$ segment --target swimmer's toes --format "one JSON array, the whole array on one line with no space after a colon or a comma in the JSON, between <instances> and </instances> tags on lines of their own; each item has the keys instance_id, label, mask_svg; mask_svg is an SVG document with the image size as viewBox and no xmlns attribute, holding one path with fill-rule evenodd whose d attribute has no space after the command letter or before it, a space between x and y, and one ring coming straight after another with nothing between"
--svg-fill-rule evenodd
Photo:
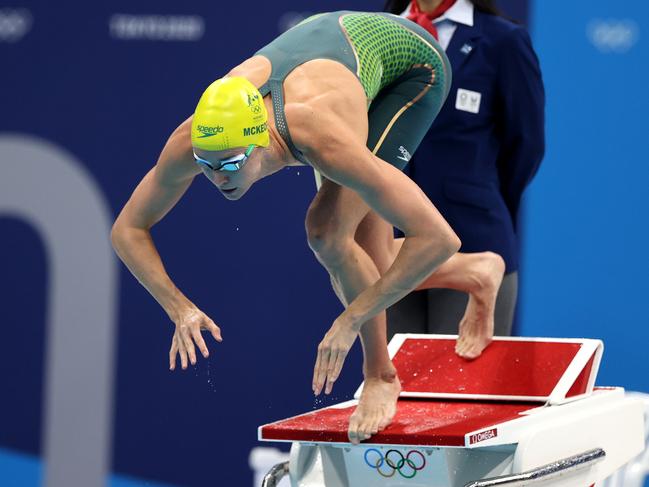
<instances>
[{"instance_id":1,"label":"swimmer's toes","mask_svg":"<svg viewBox=\"0 0 649 487\"><path fill-rule=\"evenodd\" d=\"M377 434L379 430L379 425L380 421L378 417L376 418L375 418L371 425L369 432L373 435Z\"/></svg>"}]
</instances>

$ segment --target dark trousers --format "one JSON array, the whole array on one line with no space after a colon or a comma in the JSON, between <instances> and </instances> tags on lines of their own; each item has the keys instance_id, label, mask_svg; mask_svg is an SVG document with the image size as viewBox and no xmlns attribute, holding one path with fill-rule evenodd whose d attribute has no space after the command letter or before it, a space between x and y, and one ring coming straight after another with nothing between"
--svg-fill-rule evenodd
<instances>
[{"instance_id":1,"label":"dark trousers","mask_svg":"<svg viewBox=\"0 0 649 487\"><path fill-rule=\"evenodd\" d=\"M391 307L387 309L387 323L388 341L395 333L446 334L457 334L459 324L464 314L468 299L468 295L458 291L447 289L431 289L413 292ZM505 275L496 301L495 318L495 336L511 336L512 325L517 297L518 285L518 275L516 271Z\"/></svg>"}]
</instances>

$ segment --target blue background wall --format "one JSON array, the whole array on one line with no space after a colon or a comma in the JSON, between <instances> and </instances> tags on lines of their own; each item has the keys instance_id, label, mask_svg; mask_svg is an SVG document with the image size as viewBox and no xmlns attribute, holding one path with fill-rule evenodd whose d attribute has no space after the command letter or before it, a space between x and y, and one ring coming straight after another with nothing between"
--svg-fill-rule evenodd
<instances>
[{"instance_id":1,"label":"blue background wall","mask_svg":"<svg viewBox=\"0 0 649 487\"><path fill-rule=\"evenodd\" d=\"M325 273L312 256L304 239L303 217L314 190L312 172L292 167L261 183L237 204L225 201L201 178L153 234L169 272L181 289L222 327L224 344L210 344L211 358L186 372L169 373L166 361L173 327L156 303L123 268L120 281L113 424L112 469L117 474L182 486L252 485L247 455L256 443L256 425L348 398L360 381L360 351L356 346L331 399L315 401L309 388L315 347L340 310ZM648 378L640 370L642 347L628 345L647 341L647 317L642 311L648 265L641 252L647 243L647 155L642 143L647 128L640 116L647 111L647 67L641 61L642 35L626 53L597 51L589 41L587 27L592 18L634 19L638 32L647 29L647 7L640 1L617 6L600 1L586 11L583 2L569 5L539 1L534 11L534 34L548 88L548 157L529 195L520 332L528 335L605 337L609 348L602 382L649 390ZM29 134L53 142L81 161L116 215L141 177L154 162L170 131L192 112L202 88L277 35L295 17L325 9L373 10L381 3L363 0L311 3L306 13L303 2L262 3L241 10L241 6L122 0L98 5L78 1L61 3L32 1L0 6L0 16L28 12L26 32L0 30L0 58L4 67L0 81L0 134ZM48 280L48 253L34 229L20 219L0 217L0 293L4 350L0 354L0 447L7 452L29 455L20 461L0 459L0 474L17 486L39 486L41 471L35 459L43 453L44 352L47 341L45 298ZM115 14L195 15L203 19L205 33L190 41L116 39L110 26ZM528 2L501 2L512 16L526 21Z\"/></svg>"},{"instance_id":2,"label":"blue background wall","mask_svg":"<svg viewBox=\"0 0 649 487\"><path fill-rule=\"evenodd\" d=\"M645 345L649 342L649 316L646 311L649 265L646 250L649 246L649 153L647 149L649 101L649 67L647 60L649 21L649 3L640 1L615 2L596 0L586 4L582 2L535 2L533 9L533 38L542 66L547 95L547 153L539 173L528 191L526 204L522 292L520 304L519 333L528 335L603 337L607 348L599 382L649 391Z\"/></svg>"}]
</instances>

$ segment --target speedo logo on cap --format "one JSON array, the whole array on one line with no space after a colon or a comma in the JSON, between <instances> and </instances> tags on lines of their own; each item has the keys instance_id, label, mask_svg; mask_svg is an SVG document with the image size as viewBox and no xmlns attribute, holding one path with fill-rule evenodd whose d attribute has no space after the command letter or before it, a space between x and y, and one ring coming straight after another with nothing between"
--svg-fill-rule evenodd
<instances>
[{"instance_id":1,"label":"speedo logo on cap","mask_svg":"<svg viewBox=\"0 0 649 487\"><path fill-rule=\"evenodd\" d=\"M197 129L202 135L198 138L204 138L213 136L223 132L224 128L221 126L211 126L197 125Z\"/></svg>"},{"instance_id":2,"label":"speedo logo on cap","mask_svg":"<svg viewBox=\"0 0 649 487\"><path fill-rule=\"evenodd\" d=\"M251 127L247 127L243 129L243 134L244 136L248 136L260 134L267 131L267 125L268 124L264 123L259 125Z\"/></svg>"}]
</instances>

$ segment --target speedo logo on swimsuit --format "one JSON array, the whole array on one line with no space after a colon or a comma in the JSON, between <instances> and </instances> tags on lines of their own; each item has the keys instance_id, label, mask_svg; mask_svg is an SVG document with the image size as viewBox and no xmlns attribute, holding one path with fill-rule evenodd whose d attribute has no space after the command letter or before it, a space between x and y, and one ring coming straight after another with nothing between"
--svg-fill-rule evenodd
<instances>
[{"instance_id":1,"label":"speedo logo on swimsuit","mask_svg":"<svg viewBox=\"0 0 649 487\"><path fill-rule=\"evenodd\" d=\"M259 125L251 127L247 127L243 129L243 134L244 136L248 136L260 134L266 131L267 129L267 125L268 124L264 123Z\"/></svg>"},{"instance_id":2,"label":"speedo logo on swimsuit","mask_svg":"<svg viewBox=\"0 0 649 487\"><path fill-rule=\"evenodd\" d=\"M411 159L411 155L407 149L406 149L402 146L400 146L398 150L399 150L401 154L402 155L397 157L397 158L405 161L406 162L407 162Z\"/></svg>"},{"instance_id":3,"label":"speedo logo on swimsuit","mask_svg":"<svg viewBox=\"0 0 649 487\"><path fill-rule=\"evenodd\" d=\"M198 138L204 138L213 136L223 132L224 128L221 126L207 126L199 125L198 124L197 129L202 135Z\"/></svg>"}]
</instances>

